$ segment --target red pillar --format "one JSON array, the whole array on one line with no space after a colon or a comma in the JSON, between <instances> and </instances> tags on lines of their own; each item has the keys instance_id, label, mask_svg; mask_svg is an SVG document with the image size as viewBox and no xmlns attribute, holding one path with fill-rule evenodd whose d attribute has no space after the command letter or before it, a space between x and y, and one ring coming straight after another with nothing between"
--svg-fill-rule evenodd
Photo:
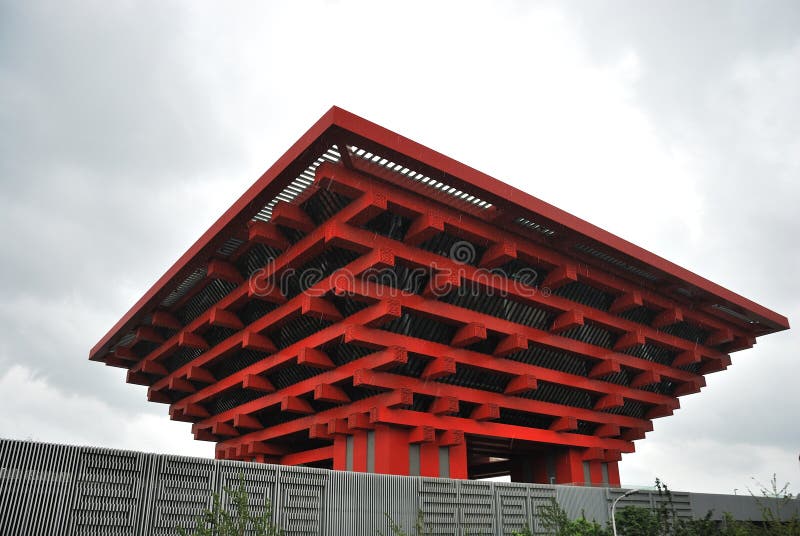
<instances>
[{"instance_id":1,"label":"red pillar","mask_svg":"<svg viewBox=\"0 0 800 536\"><path fill-rule=\"evenodd\" d=\"M467 450L466 441L465 439L462 443L455 445L449 447L449 454L450 472L449 477L455 479L467 479L468 477Z\"/></svg>"},{"instance_id":2,"label":"red pillar","mask_svg":"<svg viewBox=\"0 0 800 536\"><path fill-rule=\"evenodd\" d=\"M440 477L439 446L435 441L430 443L424 443L420 444L420 476L429 477Z\"/></svg>"},{"instance_id":3,"label":"red pillar","mask_svg":"<svg viewBox=\"0 0 800 536\"><path fill-rule=\"evenodd\" d=\"M582 449L568 448L561 449L555 453L556 479L556 484L583 484L585 480L583 468Z\"/></svg>"},{"instance_id":4,"label":"red pillar","mask_svg":"<svg viewBox=\"0 0 800 536\"><path fill-rule=\"evenodd\" d=\"M589 462L591 484L595 486L600 486L604 485L604 481L602 467L602 462L597 460L593 460Z\"/></svg>"},{"instance_id":5,"label":"red pillar","mask_svg":"<svg viewBox=\"0 0 800 536\"><path fill-rule=\"evenodd\" d=\"M618 487L621 485L618 465L618 461L610 461L607 463L609 486L614 487Z\"/></svg>"},{"instance_id":6,"label":"red pillar","mask_svg":"<svg viewBox=\"0 0 800 536\"><path fill-rule=\"evenodd\" d=\"M347 448L346 444L347 436L341 435L334 436L333 453L333 470L347 470L346 463L346 454Z\"/></svg>"},{"instance_id":7,"label":"red pillar","mask_svg":"<svg viewBox=\"0 0 800 536\"><path fill-rule=\"evenodd\" d=\"M383 424L376 424L375 429L375 472L381 474L409 475L409 451L408 432L402 428L398 428Z\"/></svg>"}]
</instances>

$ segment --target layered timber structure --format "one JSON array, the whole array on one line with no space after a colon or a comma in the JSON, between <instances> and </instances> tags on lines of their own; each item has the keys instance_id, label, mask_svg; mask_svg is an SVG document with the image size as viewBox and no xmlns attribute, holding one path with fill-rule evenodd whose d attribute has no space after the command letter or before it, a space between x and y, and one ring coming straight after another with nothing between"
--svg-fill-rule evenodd
<instances>
[{"instance_id":1,"label":"layered timber structure","mask_svg":"<svg viewBox=\"0 0 800 536\"><path fill-rule=\"evenodd\" d=\"M476 478L510 474L513 481L619 485L618 463L653 426L651 420L673 414L681 397L702 390L705 375L727 369L731 352L752 347L757 336L788 329L788 319L525 193L335 106L260 178L137 303L91 351L90 359L126 369L128 382L147 386L148 400L168 405L171 419L190 422L196 439L216 442L216 457L392 474Z\"/></svg>"}]
</instances>

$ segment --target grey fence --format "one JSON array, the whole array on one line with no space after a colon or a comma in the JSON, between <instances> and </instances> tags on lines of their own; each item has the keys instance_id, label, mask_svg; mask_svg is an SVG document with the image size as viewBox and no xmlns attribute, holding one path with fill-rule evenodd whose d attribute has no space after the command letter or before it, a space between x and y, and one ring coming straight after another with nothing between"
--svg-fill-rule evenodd
<instances>
[{"instance_id":1,"label":"grey fence","mask_svg":"<svg viewBox=\"0 0 800 536\"><path fill-rule=\"evenodd\" d=\"M544 533L537 516L537 508L555 498L572 517L583 514L603 524L607 521L610 503L624 491L610 488L591 488L391 476L217 460L0 439L0 535L73 534L100 535L175 535L177 526L191 527L197 516L210 506L213 491L221 494L223 505L227 505L224 487L237 487L241 478L256 512L270 500L276 522L289 536L390 534L387 516L406 528L413 526L419 512L434 534L507 535L528 525L536 533ZM724 511L748 513L758 510L752 498L672 492L673 505L680 516L704 515L711 508L717 517ZM619 503L653 507L662 499L654 492L636 492Z\"/></svg>"}]
</instances>

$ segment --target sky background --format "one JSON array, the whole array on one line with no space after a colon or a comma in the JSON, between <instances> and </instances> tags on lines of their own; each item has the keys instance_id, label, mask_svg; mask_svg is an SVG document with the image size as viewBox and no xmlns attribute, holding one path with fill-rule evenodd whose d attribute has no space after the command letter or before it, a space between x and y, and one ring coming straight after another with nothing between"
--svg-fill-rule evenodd
<instances>
[{"instance_id":1,"label":"sky background","mask_svg":"<svg viewBox=\"0 0 800 536\"><path fill-rule=\"evenodd\" d=\"M146 388L124 384L124 370L87 361L89 350L181 254L331 105L341 106L526 191L794 319L800 314L800 218L800 5L796 2L348 2L222 3L190 2L0 2L0 436L212 457L213 444L191 440L190 424L169 421L165 405L146 402ZM682 409L661 420L620 464L623 484L650 484L657 475L675 489L742 494L773 475L800 492L800 380L797 352L800 330L766 336L752 349L734 355L730 370L708 376L702 393L681 398Z\"/></svg>"}]
</instances>

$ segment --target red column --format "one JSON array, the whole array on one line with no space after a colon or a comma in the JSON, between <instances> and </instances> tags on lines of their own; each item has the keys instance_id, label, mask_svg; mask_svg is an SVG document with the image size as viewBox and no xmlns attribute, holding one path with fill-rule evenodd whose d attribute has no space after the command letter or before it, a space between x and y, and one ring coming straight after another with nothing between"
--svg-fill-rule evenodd
<instances>
[{"instance_id":1,"label":"red column","mask_svg":"<svg viewBox=\"0 0 800 536\"><path fill-rule=\"evenodd\" d=\"M618 487L621 485L620 480L619 470L617 461L609 461L607 464L609 485L612 487Z\"/></svg>"},{"instance_id":2,"label":"red column","mask_svg":"<svg viewBox=\"0 0 800 536\"><path fill-rule=\"evenodd\" d=\"M420 476L429 477L440 477L439 450L439 445L435 442L425 443L420 444Z\"/></svg>"},{"instance_id":3,"label":"red column","mask_svg":"<svg viewBox=\"0 0 800 536\"><path fill-rule=\"evenodd\" d=\"M589 461L591 485L600 486L604 485L602 467L603 462L596 460Z\"/></svg>"},{"instance_id":4,"label":"red column","mask_svg":"<svg viewBox=\"0 0 800 536\"><path fill-rule=\"evenodd\" d=\"M336 470L346 470L346 444L347 436L341 435L334 436L333 469Z\"/></svg>"},{"instance_id":5,"label":"red column","mask_svg":"<svg viewBox=\"0 0 800 536\"><path fill-rule=\"evenodd\" d=\"M409 451L408 432L404 429L382 424L376 424L375 429L375 472L381 474L409 475Z\"/></svg>"},{"instance_id":6,"label":"red column","mask_svg":"<svg viewBox=\"0 0 800 536\"><path fill-rule=\"evenodd\" d=\"M449 477L455 479L468 479L467 449L466 440L460 444L451 446L450 445L449 450L450 472Z\"/></svg>"},{"instance_id":7,"label":"red column","mask_svg":"<svg viewBox=\"0 0 800 536\"><path fill-rule=\"evenodd\" d=\"M572 483L583 484L585 481L583 469L582 449L569 448L560 450L555 453L556 479L556 484L568 484Z\"/></svg>"}]
</instances>

